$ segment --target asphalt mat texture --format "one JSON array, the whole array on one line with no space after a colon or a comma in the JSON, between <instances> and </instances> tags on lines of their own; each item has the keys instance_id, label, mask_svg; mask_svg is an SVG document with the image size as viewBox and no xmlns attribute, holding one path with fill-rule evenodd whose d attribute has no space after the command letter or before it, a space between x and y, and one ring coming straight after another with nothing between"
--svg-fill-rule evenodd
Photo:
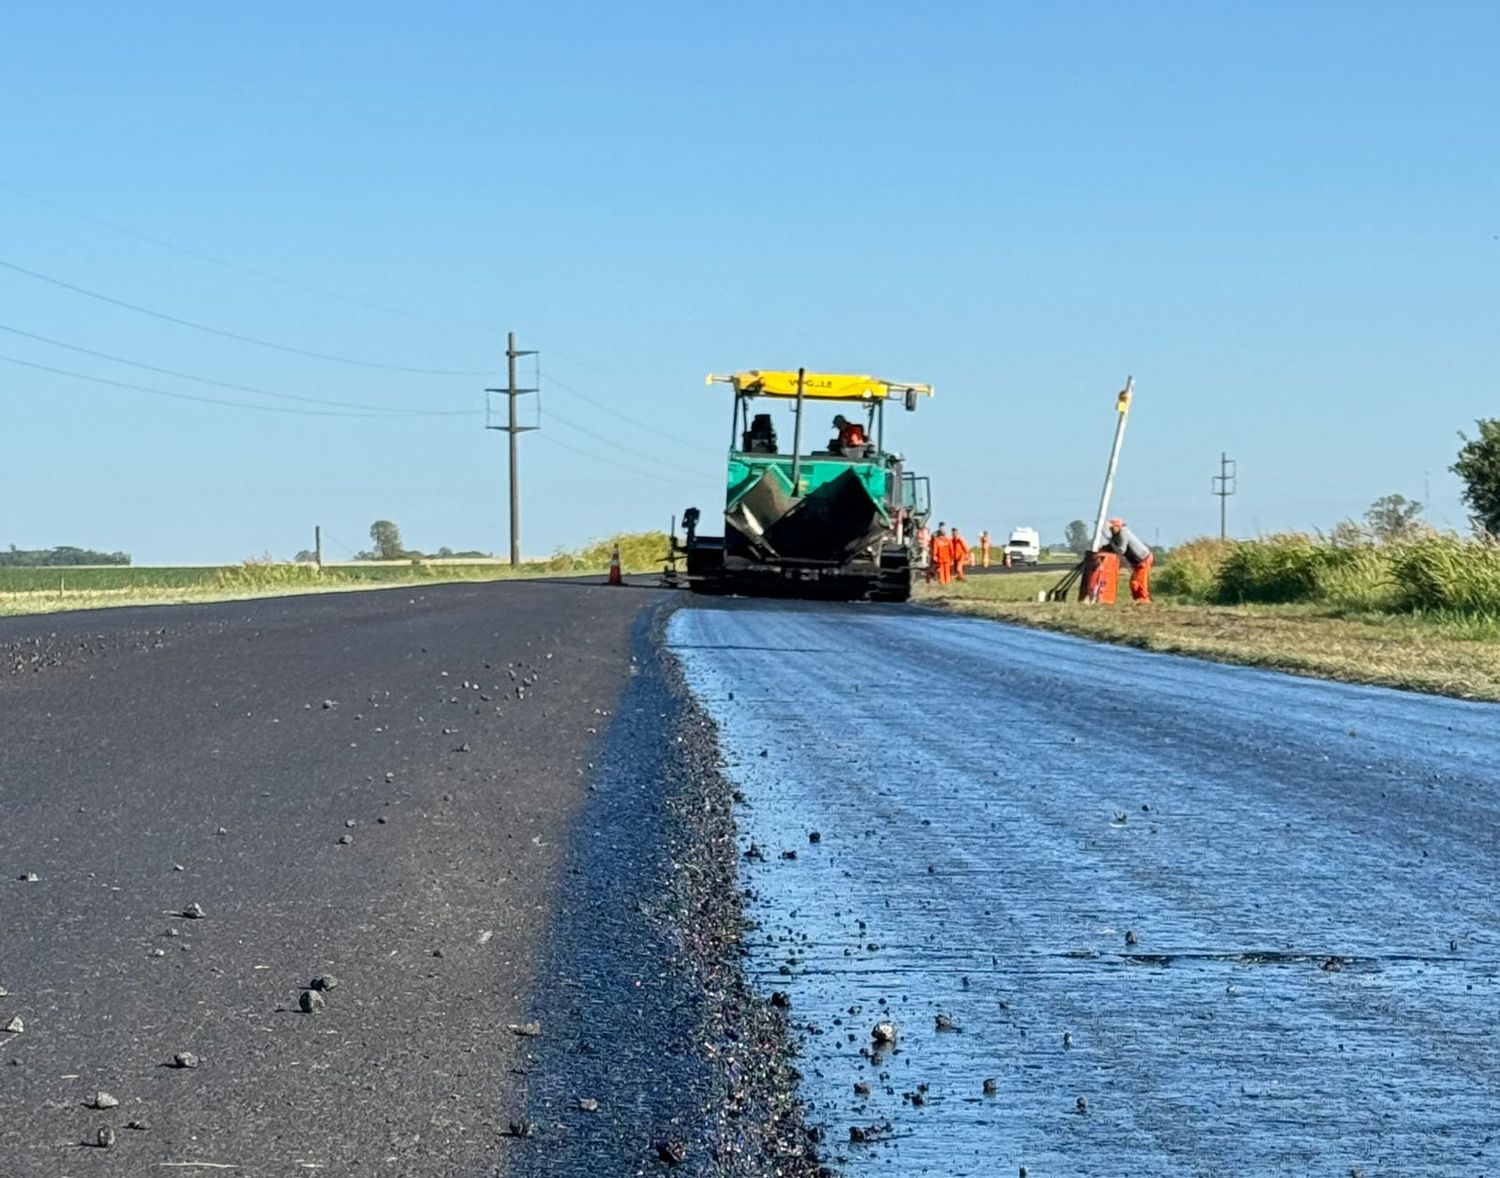
<instances>
[{"instance_id":1,"label":"asphalt mat texture","mask_svg":"<svg viewBox=\"0 0 1500 1178\"><path fill-rule=\"evenodd\" d=\"M656 596L577 584L449 585L200 605L122 609L0 620L0 1029L0 1101L0 1173L6 1178L173 1173L166 1166L209 1162L241 1175L341 1174L468 1175L492 1173L509 1159L509 1124L525 1115L528 1039L508 1028L528 1022L548 946L557 887L599 739L628 681L636 615Z\"/></svg>"}]
</instances>

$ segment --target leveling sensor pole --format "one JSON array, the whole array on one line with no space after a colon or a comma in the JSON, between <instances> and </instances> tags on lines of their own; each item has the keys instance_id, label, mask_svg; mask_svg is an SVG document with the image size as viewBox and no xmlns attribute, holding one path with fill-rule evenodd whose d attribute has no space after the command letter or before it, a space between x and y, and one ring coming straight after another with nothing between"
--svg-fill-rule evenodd
<instances>
[{"instance_id":1,"label":"leveling sensor pole","mask_svg":"<svg viewBox=\"0 0 1500 1178\"><path fill-rule=\"evenodd\" d=\"M1133 377L1127 377L1126 385L1116 397L1117 422L1096 520L1090 551L1097 552L1103 543L1104 533L1133 392ZM1088 558L1087 554L1049 590L1038 593L1038 600L1062 601L1068 599L1082 575Z\"/></svg>"},{"instance_id":2,"label":"leveling sensor pole","mask_svg":"<svg viewBox=\"0 0 1500 1178\"><path fill-rule=\"evenodd\" d=\"M1117 397L1117 424L1098 510L1090 551L1097 551L1102 544L1118 463L1126 428L1133 389L1133 377L1127 377L1126 385Z\"/></svg>"}]
</instances>

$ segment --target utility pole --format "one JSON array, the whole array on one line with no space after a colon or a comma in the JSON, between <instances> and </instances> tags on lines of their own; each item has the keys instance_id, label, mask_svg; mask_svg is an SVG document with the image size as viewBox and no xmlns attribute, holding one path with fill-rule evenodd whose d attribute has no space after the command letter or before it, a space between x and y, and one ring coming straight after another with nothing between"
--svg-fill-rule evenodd
<instances>
[{"instance_id":1,"label":"utility pole","mask_svg":"<svg viewBox=\"0 0 1500 1178\"><path fill-rule=\"evenodd\" d=\"M1228 459L1226 453L1221 452L1221 472L1213 478L1213 494L1220 498L1220 541L1227 541L1227 499L1237 491L1237 461Z\"/></svg>"},{"instance_id":2,"label":"utility pole","mask_svg":"<svg viewBox=\"0 0 1500 1178\"><path fill-rule=\"evenodd\" d=\"M322 572L323 562L322 531L320 525L315 525L315 545L314 549L315 559L315 564L318 571Z\"/></svg>"},{"instance_id":3,"label":"utility pole","mask_svg":"<svg viewBox=\"0 0 1500 1178\"><path fill-rule=\"evenodd\" d=\"M508 386L500 389L490 388L485 390L487 394L506 394L508 402L507 425L490 424L488 400L486 407L486 428L506 432L509 436L509 505L510 517L509 540L509 562L513 567L520 564L518 454L517 435L532 430L536 426L521 426L518 422L517 400L520 395L537 392L535 388L517 388L516 360L520 356L538 354L535 350L523 351L516 348L514 331L507 334Z\"/></svg>"}]
</instances>

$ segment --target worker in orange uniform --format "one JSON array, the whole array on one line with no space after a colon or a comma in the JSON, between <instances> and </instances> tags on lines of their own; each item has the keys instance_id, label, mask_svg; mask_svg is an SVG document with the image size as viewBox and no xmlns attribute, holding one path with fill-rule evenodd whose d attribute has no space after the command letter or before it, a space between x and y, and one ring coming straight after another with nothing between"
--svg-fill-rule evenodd
<instances>
[{"instance_id":1,"label":"worker in orange uniform","mask_svg":"<svg viewBox=\"0 0 1500 1178\"><path fill-rule=\"evenodd\" d=\"M979 538L980 550L980 559L982 567L986 569L990 568L991 552L991 542L990 535L986 529L982 531Z\"/></svg>"},{"instance_id":2,"label":"worker in orange uniform","mask_svg":"<svg viewBox=\"0 0 1500 1178\"><path fill-rule=\"evenodd\" d=\"M965 570L971 559L971 549L955 526L951 537L952 553L952 564L957 581L963 581L967 579Z\"/></svg>"},{"instance_id":3,"label":"worker in orange uniform","mask_svg":"<svg viewBox=\"0 0 1500 1178\"><path fill-rule=\"evenodd\" d=\"M1132 570L1129 585L1133 601L1150 603L1149 582L1150 569L1154 563L1154 555L1148 546L1126 527L1122 519L1114 518L1108 521L1108 536L1105 543L1105 548L1128 562Z\"/></svg>"},{"instance_id":4,"label":"worker in orange uniform","mask_svg":"<svg viewBox=\"0 0 1500 1178\"><path fill-rule=\"evenodd\" d=\"M940 524L933 537L931 544L932 563L936 571L936 577L939 584L948 584L952 580L953 545L944 525Z\"/></svg>"},{"instance_id":5,"label":"worker in orange uniform","mask_svg":"<svg viewBox=\"0 0 1500 1178\"><path fill-rule=\"evenodd\" d=\"M836 437L830 441L828 449L832 452L845 452L866 445L866 433L863 425L857 422L851 422L840 413L833 418L833 427L836 432Z\"/></svg>"}]
</instances>

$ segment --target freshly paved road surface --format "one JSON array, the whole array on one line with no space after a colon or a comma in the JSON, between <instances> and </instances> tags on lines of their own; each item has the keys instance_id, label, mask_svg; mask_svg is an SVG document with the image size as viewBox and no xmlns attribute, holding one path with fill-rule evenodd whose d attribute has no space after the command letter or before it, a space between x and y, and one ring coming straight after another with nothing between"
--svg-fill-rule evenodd
<instances>
[{"instance_id":1,"label":"freshly paved road surface","mask_svg":"<svg viewBox=\"0 0 1500 1178\"><path fill-rule=\"evenodd\" d=\"M1487 1174L1500 1165L1500 708L1212 665L910 609L725 601L676 612L668 633L691 685L718 721L730 778L746 794L740 820L757 940L750 959L762 989L787 991L803 1039L804 1094L847 1174L1231 1174ZM871 1027L887 1016L900 1026L895 1050L872 1050ZM849 1128L870 1126L876 1142L850 1145Z\"/></svg>"},{"instance_id":2,"label":"freshly paved road surface","mask_svg":"<svg viewBox=\"0 0 1500 1178\"><path fill-rule=\"evenodd\" d=\"M525 1110L512 1072L527 1043L505 1029L528 1018L565 839L585 793L589 757L630 669L630 624L651 594L552 583L439 587L5 620L0 627L0 1028L20 1017L22 1033L0 1032L0 1173L7 1178L168 1173L466 1175L493 1174L508 1121ZM302 1014L298 1000L315 974L337 977L322 1013ZM113 1149L87 1147L106 1124L119 1133ZM120 1100L107 1112L84 1107L100 1089ZM211 1162L237 1170L157 1168L181 1162ZM169 1067L179 1051L199 1056L198 1068Z\"/></svg>"}]
</instances>

